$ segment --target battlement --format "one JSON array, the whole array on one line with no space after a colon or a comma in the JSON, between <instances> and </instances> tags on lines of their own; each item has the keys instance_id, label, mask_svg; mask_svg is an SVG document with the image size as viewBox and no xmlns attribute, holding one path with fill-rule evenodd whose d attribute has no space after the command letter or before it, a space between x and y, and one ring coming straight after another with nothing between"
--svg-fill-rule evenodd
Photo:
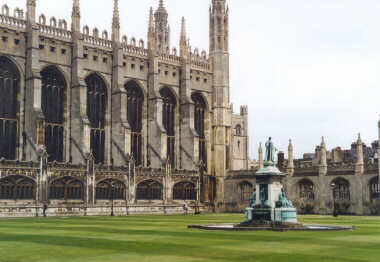
<instances>
[{"instance_id":1,"label":"battlement","mask_svg":"<svg viewBox=\"0 0 380 262\"><path fill-rule=\"evenodd\" d=\"M241 116L248 115L248 106L241 106L240 109L240 114Z\"/></svg>"},{"instance_id":2,"label":"battlement","mask_svg":"<svg viewBox=\"0 0 380 262\"><path fill-rule=\"evenodd\" d=\"M69 28L69 23L64 19L58 19L52 15L49 20L45 14L40 14L35 24L38 26L41 36L67 42L71 42L73 33ZM81 38L84 44L92 47L111 51L113 47L113 42L108 31L106 30L101 31L95 26L91 31L89 26L86 25L82 27ZM24 10L19 8L15 8L11 17L12 11L6 3L1 8L0 21L0 25L12 29L26 31L27 22ZM125 54L131 56L135 56L140 58L147 59L149 55L149 50L143 39L138 40L134 37L129 38L124 34L121 39L121 46ZM192 69L209 72L212 70L211 62L205 50L200 52L198 48L193 49L188 45L187 50L188 58L191 65ZM180 66L184 61L177 51L177 47L170 50L168 46L166 49L158 50L160 62Z\"/></svg>"}]
</instances>

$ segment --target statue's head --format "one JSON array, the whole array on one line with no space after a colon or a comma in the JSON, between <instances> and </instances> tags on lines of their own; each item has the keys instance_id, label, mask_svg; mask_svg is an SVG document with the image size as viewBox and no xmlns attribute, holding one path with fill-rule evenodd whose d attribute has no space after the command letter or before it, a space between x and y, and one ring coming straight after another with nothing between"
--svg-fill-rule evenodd
<instances>
[{"instance_id":1,"label":"statue's head","mask_svg":"<svg viewBox=\"0 0 380 262\"><path fill-rule=\"evenodd\" d=\"M269 141L271 141L271 139L273 138L269 137Z\"/></svg>"}]
</instances>

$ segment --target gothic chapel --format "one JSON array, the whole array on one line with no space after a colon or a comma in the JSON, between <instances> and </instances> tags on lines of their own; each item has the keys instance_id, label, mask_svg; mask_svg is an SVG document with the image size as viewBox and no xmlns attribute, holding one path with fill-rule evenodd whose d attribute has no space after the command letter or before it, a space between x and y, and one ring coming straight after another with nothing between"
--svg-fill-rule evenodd
<instances>
[{"instance_id":1,"label":"gothic chapel","mask_svg":"<svg viewBox=\"0 0 380 262\"><path fill-rule=\"evenodd\" d=\"M234 114L230 100L229 62L229 11L226 0L212 0L209 11L209 53L191 47L186 31L185 17L182 21L179 50L171 45L171 33L164 1L159 0L157 10L150 9L146 40L121 35L118 0L114 0L114 7L111 33L81 24L81 10L79 0L73 0L71 24L64 20L35 14L38 0L26 0L26 11L3 4L0 15L0 216L19 215L40 215L43 204L48 204L50 215L92 215L107 214L111 200L115 202L116 214L151 212L178 212L185 201L204 209L223 209L226 203L225 181L235 170L248 170L248 108L242 105L239 114Z\"/></svg>"}]
</instances>

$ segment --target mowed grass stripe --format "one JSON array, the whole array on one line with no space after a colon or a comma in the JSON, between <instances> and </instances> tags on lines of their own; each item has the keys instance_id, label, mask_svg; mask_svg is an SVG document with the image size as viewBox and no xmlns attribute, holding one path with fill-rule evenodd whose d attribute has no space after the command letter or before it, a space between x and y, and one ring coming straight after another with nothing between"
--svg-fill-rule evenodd
<instances>
[{"instance_id":1,"label":"mowed grass stripe","mask_svg":"<svg viewBox=\"0 0 380 262\"><path fill-rule=\"evenodd\" d=\"M357 230L350 232L289 232L285 233L273 232L238 232L204 231L193 229L186 229L188 224L197 224L238 222L242 219L242 215L227 214L213 214L198 216L139 216L117 217L30 218L24 219L0 219L0 262L21 261L105 261L109 262L120 261L264 261L288 261L293 262L302 261L364 261L377 261L380 256L380 219L376 217L340 217L336 219L331 217L315 216L300 217L304 223L348 225L355 225Z\"/></svg>"}]
</instances>

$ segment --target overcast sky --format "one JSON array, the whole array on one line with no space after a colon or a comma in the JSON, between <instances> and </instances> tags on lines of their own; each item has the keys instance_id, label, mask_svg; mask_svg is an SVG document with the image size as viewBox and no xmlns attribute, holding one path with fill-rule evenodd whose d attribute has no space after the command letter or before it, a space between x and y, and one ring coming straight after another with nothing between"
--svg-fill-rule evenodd
<instances>
[{"instance_id":1,"label":"overcast sky","mask_svg":"<svg viewBox=\"0 0 380 262\"><path fill-rule=\"evenodd\" d=\"M230 11L231 57L231 100L237 112L240 105L249 105L250 145L252 157L257 158L257 146L260 141L265 142L268 136L272 136L279 150L287 150L288 139L292 137L296 156L300 156L305 152L313 152L315 145L319 144L322 136L326 136L326 142L329 149L339 145L347 149L361 131L363 140L368 144L377 138L377 123L380 112L380 0L229 0ZM208 7L212 0L165 0L172 32L171 46L178 46L181 16L186 16L188 36L191 40L191 45L208 51ZM121 31L129 36L146 39L149 6L157 7L159 0L120 0ZM81 0L82 25L110 30L112 18L113 0ZM38 15L43 12L48 17L64 18L70 22L72 0L37 0ZM12 8L18 6L24 8L26 0L0 0L1 5L7 2Z\"/></svg>"}]
</instances>

